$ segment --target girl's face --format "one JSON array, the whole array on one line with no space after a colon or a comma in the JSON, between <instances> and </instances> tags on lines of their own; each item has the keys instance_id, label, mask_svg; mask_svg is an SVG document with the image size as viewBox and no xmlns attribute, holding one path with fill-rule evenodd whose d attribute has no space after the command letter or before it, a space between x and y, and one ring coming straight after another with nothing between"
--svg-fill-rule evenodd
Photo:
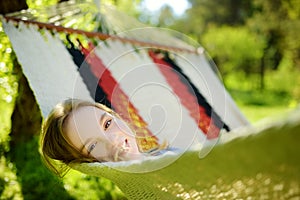
<instances>
[{"instance_id":1,"label":"girl's face","mask_svg":"<svg viewBox=\"0 0 300 200\"><path fill-rule=\"evenodd\" d=\"M142 158L143 156L139 151L136 142L134 134L124 121L115 116L114 116L99 108L91 106L83 106L73 111L67 119L64 129L65 129L67 140L76 148L86 155L90 155L100 161L111 161L132 160Z\"/></svg>"}]
</instances>

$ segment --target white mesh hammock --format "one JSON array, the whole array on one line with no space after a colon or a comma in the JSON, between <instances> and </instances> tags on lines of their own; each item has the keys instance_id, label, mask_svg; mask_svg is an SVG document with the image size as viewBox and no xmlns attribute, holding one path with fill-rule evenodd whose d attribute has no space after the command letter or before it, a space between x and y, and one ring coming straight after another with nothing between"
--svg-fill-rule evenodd
<instances>
[{"instance_id":1,"label":"white mesh hammock","mask_svg":"<svg viewBox=\"0 0 300 200\"><path fill-rule=\"evenodd\" d=\"M262 129L244 128L249 124L235 104L211 68L204 55L188 52L171 52L174 59L183 72L199 91L224 124L230 128L229 132L221 129L222 136L209 138L207 134L193 118L192 109L185 104L180 92L176 93L176 88L148 55L148 48L136 46L116 40L110 40L95 47L95 55L100 57L124 92L128 97L142 119L149 124L148 128L160 141L167 140L172 148L179 149L175 151L169 151L159 156L154 156L143 160L111 163L87 163L77 164L71 167L86 174L108 178L118 185L125 195L130 199L233 199L250 197L264 199L299 197L299 163L294 160L299 157L299 146L289 146L288 142L299 140L299 117L293 117L293 122L285 122L289 128L281 124ZM59 36L55 33L40 29L33 25L26 25L21 22L17 24L3 20L3 25L6 33L9 37L14 50L38 102L43 116L46 117L55 104L69 98L78 98L93 101L94 97L89 90L86 82L75 64L74 59ZM217 141L220 142L212 150ZM285 130L291 134L284 134Z\"/></svg>"}]
</instances>

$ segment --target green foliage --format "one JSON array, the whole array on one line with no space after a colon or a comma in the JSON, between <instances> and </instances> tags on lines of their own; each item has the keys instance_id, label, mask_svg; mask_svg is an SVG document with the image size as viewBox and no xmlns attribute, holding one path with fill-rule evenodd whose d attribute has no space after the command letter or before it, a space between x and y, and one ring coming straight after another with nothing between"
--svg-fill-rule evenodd
<instances>
[{"instance_id":1,"label":"green foliage","mask_svg":"<svg viewBox=\"0 0 300 200\"><path fill-rule=\"evenodd\" d=\"M57 4L59 0L26 0L26 2L29 8L32 9L40 9L42 7L51 6Z\"/></svg>"},{"instance_id":2,"label":"green foliage","mask_svg":"<svg viewBox=\"0 0 300 200\"><path fill-rule=\"evenodd\" d=\"M223 26L221 27L211 27L202 37L202 43L214 60L222 73L223 77L230 73L235 73L239 71L243 71L249 74L249 72L257 72L259 67L260 59L263 53L264 45L263 41L259 39L256 35L252 33L247 29L243 27L235 27Z\"/></svg>"},{"instance_id":3,"label":"green foliage","mask_svg":"<svg viewBox=\"0 0 300 200\"><path fill-rule=\"evenodd\" d=\"M293 68L299 68L300 58L299 54L300 44L299 36L300 28L300 5L298 0L268 0L240 1L228 0L224 1L216 0L211 1L195 0L189 0L192 6L187 10L186 14L176 21L171 27L190 36L205 46L217 64L223 74L227 76L230 73L234 73L236 77L241 75L240 70L254 78L255 84L260 86L254 89L263 89L267 85L269 73L273 73L274 69L276 74L280 74L279 68L286 67L290 70ZM294 96L298 96L299 86L294 84L289 86L294 92ZM300 75L300 71L293 71L291 72ZM256 78L258 71L260 77ZM287 67L287 59L289 63Z\"/></svg>"},{"instance_id":4,"label":"green foliage","mask_svg":"<svg viewBox=\"0 0 300 200\"><path fill-rule=\"evenodd\" d=\"M200 42L201 40L202 34L209 30L212 25L220 26L225 25L235 26L244 24L244 23L251 14L252 10L251 9L252 5L250 0L237 1L233 0L214 0L210 1L196 0L188 0L191 5L190 9L187 10L184 16L179 19L177 19L175 23L171 28L182 32L196 39Z\"/></svg>"},{"instance_id":5,"label":"green foliage","mask_svg":"<svg viewBox=\"0 0 300 200\"><path fill-rule=\"evenodd\" d=\"M175 18L172 8L170 6L166 5L161 8L160 14L158 20L158 24L156 24L160 27L167 27L173 24L175 20Z\"/></svg>"},{"instance_id":6,"label":"green foliage","mask_svg":"<svg viewBox=\"0 0 300 200\"><path fill-rule=\"evenodd\" d=\"M22 199L21 188L21 187L17 179L15 166L5 158L6 153L9 151L9 139L8 134L10 131L10 116L12 112L13 106L13 104L6 101L0 101L0 108L1 112L0 117L0 199Z\"/></svg>"},{"instance_id":7,"label":"green foliage","mask_svg":"<svg viewBox=\"0 0 300 200\"><path fill-rule=\"evenodd\" d=\"M140 14L137 8L139 5L141 1L142 0L127 1L129 0L102 0L101 3L110 4L111 4L117 7L118 9L119 10L128 14L129 15L136 17Z\"/></svg>"},{"instance_id":8,"label":"green foliage","mask_svg":"<svg viewBox=\"0 0 300 200\"><path fill-rule=\"evenodd\" d=\"M13 64L12 60L16 57L15 56L12 52L13 52L8 37L6 36L2 27L2 23L0 21L0 74L0 102L11 102L16 94L16 90L17 86L16 78L13 73Z\"/></svg>"},{"instance_id":9,"label":"green foliage","mask_svg":"<svg viewBox=\"0 0 300 200\"><path fill-rule=\"evenodd\" d=\"M299 69L300 55L299 57L300 41L297 39L299 34L300 28L300 10L299 1L295 0L283 0L279 1L267 0L254 0L253 3L253 16L247 20L247 22L245 25L265 38L267 45L265 51L266 55L264 56L265 62L267 62L269 68L276 68L280 63L285 56L289 56L289 57L293 63L294 67Z\"/></svg>"},{"instance_id":10,"label":"green foliage","mask_svg":"<svg viewBox=\"0 0 300 200\"><path fill-rule=\"evenodd\" d=\"M17 180L16 171L13 164L11 162L7 161L5 157L1 155L0 164L0 199L23 199L22 191L21 186Z\"/></svg>"},{"instance_id":11,"label":"green foliage","mask_svg":"<svg viewBox=\"0 0 300 200\"><path fill-rule=\"evenodd\" d=\"M238 25L243 23L251 14L251 1L249 0L238 1L232 0L215 0L211 1L195 0L189 0L192 6L188 13L189 18L201 17L203 19L204 25L208 25L212 23L220 25L224 24L233 25Z\"/></svg>"},{"instance_id":12,"label":"green foliage","mask_svg":"<svg viewBox=\"0 0 300 200\"><path fill-rule=\"evenodd\" d=\"M10 117L12 109L12 104L10 104L5 101L0 101L0 108L1 112L0 117L0 156L4 155L8 150L9 152L9 143L8 145L9 138L7 133L10 131L11 122L9 117Z\"/></svg>"}]
</instances>

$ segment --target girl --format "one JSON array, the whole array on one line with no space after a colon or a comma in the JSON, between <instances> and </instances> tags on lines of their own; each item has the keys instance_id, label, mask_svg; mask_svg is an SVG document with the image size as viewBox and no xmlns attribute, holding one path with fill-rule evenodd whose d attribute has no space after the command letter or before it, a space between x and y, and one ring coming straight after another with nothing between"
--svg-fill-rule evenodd
<instances>
[{"instance_id":1,"label":"girl","mask_svg":"<svg viewBox=\"0 0 300 200\"><path fill-rule=\"evenodd\" d=\"M69 99L57 105L51 112L43 125L41 140L41 153L47 167L61 177L68 169L68 165L72 163L91 162L123 161L140 159L144 157L145 153L140 153L136 141L134 133L122 119L117 114L107 107L102 104L79 100ZM167 148L164 143L159 150ZM59 160L62 165L59 165L55 162Z\"/></svg>"}]
</instances>

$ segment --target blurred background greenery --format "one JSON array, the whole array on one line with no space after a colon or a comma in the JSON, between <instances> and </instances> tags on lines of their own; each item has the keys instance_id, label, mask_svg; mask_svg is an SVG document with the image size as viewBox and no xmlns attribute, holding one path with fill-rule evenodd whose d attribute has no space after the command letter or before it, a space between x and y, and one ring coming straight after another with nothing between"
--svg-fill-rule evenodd
<instances>
[{"instance_id":1,"label":"blurred background greenery","mask_svg":"<svg viewBox=\"0 0 300 200\"><path fill-rule=\"evenodd\" d=\"M143 0L130 1L124 0L101 0L101 2L115 5L119 11L123 11L144 23L154 26L173 29L185 34L203 46L216 64L225 85L242 111L253 124L264 118L280 118L299 105L300 97L300 42L299 38L300 26L300 5L298 0L245 0L241 1L229 0L187 0L189 6L182 15L176 14L171 5L164 5L159 10L153 11L148 10ZM16 100L20 91L21 79L17 61L8 38L0 25L0 125L0 199L125 199L121 191L112 183L106 179L88 176L72 171L61 180L55 177L44 168L39 158L38 147L38 135L28 138L23 142L16 142L20 136L12 137L13 131L11 118L16 119L11 115L16 108ZM38 9L57 4L59 0L23 0L23 6L20 2L14 7ZM4 13L5 4L12 4L13 1L5 1L0 1L1 13Z\"/></svg>"}]
</instances>

